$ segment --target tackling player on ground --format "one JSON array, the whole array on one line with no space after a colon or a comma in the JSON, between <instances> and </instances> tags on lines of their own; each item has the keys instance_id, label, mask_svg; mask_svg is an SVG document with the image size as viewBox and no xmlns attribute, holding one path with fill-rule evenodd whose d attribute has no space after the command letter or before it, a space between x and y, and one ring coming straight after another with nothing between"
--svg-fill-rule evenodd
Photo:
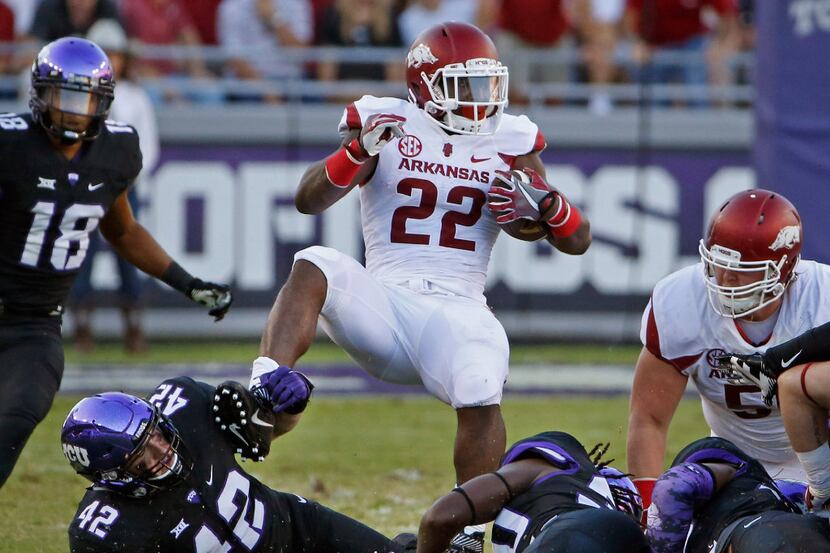
<instances>
[{"instance_id":1,"label":"tackling player on ground","mask_svg":"<svg viewBox=\"0 0 830 553\"><path fill-rule=\"evenodd\" d=\"M669 424L690 377L700 393L704 416L714 435L729 439L754 459L758 459L772 477L804 480L804 474L788 439L778 409L765 405L760 389L731 370L722 369L717 358L727 352L756 353L786 341L830 319L830 266L799 259L803 237L801 221L796 208L779 193L758 189L741 192L728 199L713 216L706 236L700 243L701 262L668 275L657 284L642 319L641 338L644 346L637 363L631 399L628 441L628 471L635 475L646 504L650 495L649 488L662 470Z\"/></svg>"},{"instance_id":2,"label":"tackling player on ground","mask_svg":"<svg viewBox=\"0 0 830 553\"><path fill-rule=\"evenodd\" d=\"M680 452L668 470L657 480L648 514L647 538L653 553L790 553L830 551L830 527L825 519L802 514L804 483L794 481L773 480L760 463L747 455L727 439L709 437L692 443Z\"/></svg>"},{"instance_id":3,"label":"tackling player on ground","mask_svg":"<svg viewBox=\"0 0 830 553\"><path fill-rule=\"evenodd\" d=\"M505 431L499 405L508 371L508 343L504 330L485 303L484 289L489 256L502 225L523 219L543 226L551 243L563 253L583 254L591 242L588 222L566 198L543 181L545 171L539 155L546 145L540 130L527 117L506 115L508 69L500 63L493 42L476 27L458 22L432 26L414 41L407 56L407 82L411 101L365 96L347 107L339 125L343 145L330 156L311 165L303 177L294 201L302 213L319 214L359 186L366 266L333 249L317 246L297 252L292 272L276 300L262 338L261 357L254 362L252 383L280 366L293 366L312 344L319 320L327 334L373 376L391 382L423 385L433 395L456 410L458 424L454 456L457 483L495 469L506 444ZM509 172L524 169L524 175Z\"/></svg>"},{"instance_id":4,"label":"tackling player on ground","mask_svg":"<svg viewBox=\"0 0 830 553\"><path fill-rule=\"evenodd\" d=\"M287 371L260 390L264 393L256 397L237 382L226 382L216 387L184 377L169 379L160 384L145 400L123 393L105 393L82 399L68 414L61 433L63 452L75 470L94 484L86 492L68 529L71 553L226 553L231 551L301 553L402 553L404 548L357 521L297 495L275 491L248 474L239 464L234 454L260 461L269 453L271 440L291 430L297 423L308 402L309 383L302 374ZM281 394L280 390L296 390L275 403L261 398Z\"/></svg>"},{"instance_id":5,"label":"tackling player on ground","mask_svg":"<svg viewBox=\"0 0 830 553\"><path fill-rule=\"evenodd\" d=\"M646 553L648 549L639 525L643 509L639 495L630 479L619 471L593 458L574 437L564 432L544 432L517 442L506 453L498 470L472 479L435 502L422 518L417 539L417 553L441 553L446 550L451 538L466 524L480 524L494 520L491 540L495 553ZM597 446L598 458L604 450Z\"/></svg>"},{"instance_id":6,"label":"tackling player on ground","mask_svg":"<svg viewBox=\"0 0 830 553\"><path fill-rule=\"evenodd\" d=\"M828 411L830 407L830 323L826 323L789 341L769 349L762 353L744 354L731 352L719 357L723 369L739 371L750 382L760 387L767 405L774 406L777 400L790 442L805 472L809 488L807 502L811 509L822 510L830 509L830 447L828 443Z\"/></svg>"},{"instance_id":7,"label":"tackling player on ground","mask_svg":"<svg viewBox=\"0 0 830 553\"><path fill-rule=\"evenodd\" d=\"M29 435L48 412L65 368L60 328L64 302L88 250L89 234L99 226L103 235L122 258L207 307L217 320L222 318L232 304L229 287L196 279L169 257L142 225L135 221L127 199L128 189L142 168L142 159L137 135L132 126L105 120L115 93L112 67L103 51L92 42L77 38L63 38L46 45L39 53L31 69L31 114L0 114L0 282L0 365L3 377L0 387L0 487L6 481Z\"/></svg>"}]
</instances>

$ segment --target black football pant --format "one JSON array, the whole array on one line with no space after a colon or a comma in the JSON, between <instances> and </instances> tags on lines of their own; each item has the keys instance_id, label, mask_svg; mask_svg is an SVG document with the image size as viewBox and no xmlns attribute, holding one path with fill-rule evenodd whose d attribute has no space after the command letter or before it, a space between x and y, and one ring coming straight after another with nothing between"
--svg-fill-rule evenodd
<instances>
[{"instance_id":1,"label":"black football pant","mask_svg":"<svg viewBox=\"0 0 830 553\"><path fill-rule=\"evenodd\" d=\"M587 508L563 513L547 524L523 553L649 553L650 550L640 526L630 516L618 511L596 508Z\"/></svg>"},{"instance_id":2,"label":"black football pant","mask_svg":"<svg viewBox=\"0 0 830 553\"><path fill-rule=\"evenodd\" d=\"M284 516L274 517L279 519L274 533L282 543L270 544L264 551L279 551L291 553L404 553L404 548L371 528L345 515L310 500L306 500L294 494L277 492Z\"/></svg>"},{"instance_id":3,"label":"black football pant","mask_svg":"<svg viewBox=\"0 0 830 553\"><path fill-rule=\"evenodd\" d=\"M64 357L60 331L60 319L55 317L25 318L10 316L0 316L0 488L6 482L22 450L35 427L46 415L58 390L64 367Z\"/></svg>"}]
</instances>

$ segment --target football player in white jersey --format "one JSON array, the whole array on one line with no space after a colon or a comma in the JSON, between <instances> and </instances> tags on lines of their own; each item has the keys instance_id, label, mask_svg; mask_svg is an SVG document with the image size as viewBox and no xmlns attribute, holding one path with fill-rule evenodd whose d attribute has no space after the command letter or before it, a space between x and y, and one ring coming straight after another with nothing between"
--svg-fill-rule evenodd
<instances>
[{"instance_id":1,"label":"football player in white jersey","mask_svg":"<svg viewBox=\"0 0 830 553\"><path fill-rule=\"evenodd\" d=\"M657 283L643 316L641 330L643 348L636 365L630 408L628 440L628 467L646 502L663 465L668 427L690 377L701 396L703 413L713 435L728 439L762 463L772 477L804 480L804 473L789 442L778 409L765 404L760 389L730 369L721 367L718 358L727 352L754 353L787 341L830 318L830 266L800 259L802 224L796 208L779 193L759 189L740 192L727 200L712 219L705 239L700 242L701 263L674 272Z\"/></svg>"},{"instance_id":2,"label":"football player in white jersey","mask_svg":"<svg viewBox=\"0 0 830 553\"><path fill-rule=\"evenodd\" d=\"M302 213L319 214L359 185L366 266L333 249L316 246L297 252L290 276L274 303L253 369L252 386L263 375L281 366L292 366L313 342L318 318L327 334L373 376L391 382L423 385L433 395L456 410L458 427L453 455L458 484L495 469L505 446L505 430L499 406L508 369L508 343L504 330L485 303L483 292L490 253L500 228L487 202L500 207L499 224L518 218L540 219L540 212L555 214L544 220L551 244L564 253L582 254L591 243L588 220L553 188L543 195L558 209L540 209L541 202L522 196L520 187L496 178L496 171L527 170L536 187L543 183L544 167L538 154L546 145L540 130L527 117L506 115L508 69L500 63L493 42L475 26L452 22L430 27L415 40L406 58L410 100L365 96L347 107L339 125L343 145L330 156L311 165L302 178L294 203ZM499 198L487 196L495 180Z\"/></svg>"},{"instance_id":3,"label":"football player in white jersey","mask_svg":"<svg viewBox=\"0 0 830 553\"><path fill-rule=\"evenodd\" d=\"M830 510L830 448L828 444L828 412L830 408L830 322L804 333L789 341L768 349L764 353L743 354L731 352L719 358L722 367L739 372L761 389L766 403L771 406L777 401L780 405L781 413L790 442L805 472L809 487L806 499L809 507L815 510Z\"/></svg>"}]
</instances>

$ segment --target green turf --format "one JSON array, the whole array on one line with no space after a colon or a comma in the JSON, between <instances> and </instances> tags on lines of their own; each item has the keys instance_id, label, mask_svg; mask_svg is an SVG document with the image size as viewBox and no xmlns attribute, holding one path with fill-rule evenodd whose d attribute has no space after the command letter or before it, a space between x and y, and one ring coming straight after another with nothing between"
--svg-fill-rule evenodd
<instances>
[{"instance_id":1,"label":"green turf","mask_svg":"<svg viewBox=\"0 0 830 553\"><path fill-rule=\"evenodd\" d=\"M68 341L66 349L67 363L174 363L187 362L250 363L258 354L259 340L243 341L201 342L153 342L147 353L139 355L129 355L124 352L120 343L101 343L92 352L85 354L78 353ZM641 346L629 345L615 346L601 345L513 345L511 351L512 364L535 363L596 364L634 364ZM318 363L349 362L348 356L332 343L321 342L313 345L309 352L302 358L302 363Z\"/></svg>"},{"instance_id":2,"label":"green turf","mask_svg":"<svg viewBox=\"0 0 830 553\"><path fill-rule=\"evenodd\" d=\"M271 456L263 463L242 465L270 486L311 497L361 520L390 535L415 528L421 513L438 497L453 485L451 455L456 418L448 407L430 398L335 399L321 398L314 401L297 430L275 441ZM78 398L59 396L46 421L37 428L8 484L0 492L0 553L67 552L65 529L82 494L85 481L72 473L59 448L59 427L67 411ZM624 468L627 398L506 398L504 410L510 441L544 430L557 429L572 432L588 446L600 441L611 441L609 456L616 458L616 465ZM691 440L708 434L697 401L682 401L670 432L668 458Z\"/></svg>"}]
</instances>

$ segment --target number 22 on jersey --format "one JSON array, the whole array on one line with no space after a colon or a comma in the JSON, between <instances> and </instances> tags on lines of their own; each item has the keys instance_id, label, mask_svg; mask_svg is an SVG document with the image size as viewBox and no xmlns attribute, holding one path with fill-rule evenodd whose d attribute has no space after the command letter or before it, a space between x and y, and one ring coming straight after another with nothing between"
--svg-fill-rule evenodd
<instances>
[{"instance_id":1,"label":"number 22 on jersey","mask_svg":"<svg viewBox=\"0 0 830 553\"><path fill-rule=\"evenodd\" d=\"M429 245L433 239L430 235L410 232L406 231L406 220L411 219L422 220L427 219L433 214L438 204L438 187L430 181L418 178L407 178L400 181L397 186L397 192L402 195L412 197L416 190L421 192L419 205L410 205L398 207L392 215L390 242L395 243ZM457 226L473 227L482 216L482 209L486 201L486 195L481 189L466 186L455 186L448 191L446 203L462 206L467 198L473 200L469 211L448 211L442 216L438 246L471 251L476 251L476 241L456 238Z\"/></svg>"}]
</instances>

